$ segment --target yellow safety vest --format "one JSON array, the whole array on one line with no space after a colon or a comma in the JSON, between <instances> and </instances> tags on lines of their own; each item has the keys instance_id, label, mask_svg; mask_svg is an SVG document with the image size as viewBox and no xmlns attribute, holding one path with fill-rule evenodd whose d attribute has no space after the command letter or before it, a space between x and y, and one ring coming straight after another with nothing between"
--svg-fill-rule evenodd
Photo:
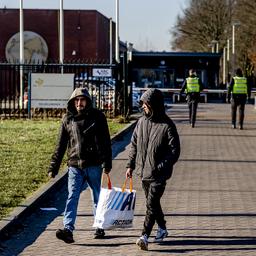
<instances>
[{"instance_id":1,"label":"yellow safety vest","mask_svg":"<svg viewBox=\"0 0 256 256\"><path fill-rule=\"evenodd\" d=\"M233 91L232 89L233 94L247 94L247 79L244 77L236 77L238 76L234 77L234 82Z\"/></svg>"},{"instance_id":2,"label":"yellow safety vest","mask_svg":"<svg viewBox=\"0 0 256 256\"><path fill-rule=\"evenodd\" d=\"M189 93L195 92L199 93L200 91L199 78L197 77L188 77L187 79L186 77L187 87L186 92Z\"/></svg>"}]
</instances>

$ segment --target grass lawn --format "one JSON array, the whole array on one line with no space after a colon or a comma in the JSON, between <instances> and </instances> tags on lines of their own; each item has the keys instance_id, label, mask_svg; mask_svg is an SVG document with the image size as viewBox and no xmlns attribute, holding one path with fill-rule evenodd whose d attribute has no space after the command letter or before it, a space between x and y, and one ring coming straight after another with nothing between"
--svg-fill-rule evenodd
<instances>
[{"instance_id":1,"label":"grass lawn","mask_svg":"<svg viewBox=\"0 0 256 256\"><path fill-rule=\"evenodd\" d=\"M47 171L50 161L51 156L54 150L61 120L0 120L0 219L7 215L12 209L18 205L42 185L48 181ZM109 120L109 127L111 135L113 135L123 128L127 124L121 124L114 120ZM64 163L61 167L65 167L65 160Z\"/></svg>"}]
</instances>

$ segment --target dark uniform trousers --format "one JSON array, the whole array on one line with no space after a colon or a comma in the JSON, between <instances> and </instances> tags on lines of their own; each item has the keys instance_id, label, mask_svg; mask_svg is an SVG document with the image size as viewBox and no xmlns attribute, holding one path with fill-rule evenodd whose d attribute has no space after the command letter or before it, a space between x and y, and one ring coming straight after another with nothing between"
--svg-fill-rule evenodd
<instances>
[{"instance_id":1,"label":"dark uniform trousers","mask_svg":"<svg viewBox=\"0 0 256 256\"><path fill-rule=\"evenodd\" d=\"M189 109L189 121L192 126L194 126L196 121L197 110L198 104L200 100L200 93L192 93L187 95L187 101Z\"/></svg>"},{"instance_id":2,"label":"dark uniform trousers","mask_svg":"<svg viewBox=\"0 0 256 256\"><path fill-rule=\"evenodd\" d=\"M238 95L234 97L231 102L232 121L232 125L236 125L236 122L237 108L239 108L239 124L242 128L244 119L244 113L246 101L246 95Z\"/></svg>"}]
</instances>

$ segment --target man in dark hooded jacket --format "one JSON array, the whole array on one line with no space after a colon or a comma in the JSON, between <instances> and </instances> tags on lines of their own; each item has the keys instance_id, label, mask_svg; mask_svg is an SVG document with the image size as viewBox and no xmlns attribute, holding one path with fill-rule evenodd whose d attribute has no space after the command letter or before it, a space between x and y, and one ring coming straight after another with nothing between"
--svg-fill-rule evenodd
<instances>
[{"instance_id":1,"label":"man in dark hooded jacket","mask_svg":"<svg viewBox=\"0 0 256 256\"><path fill-rule=\"evenodd\" d=\"M142 95L140 99L144 113L144 115L139 119L132 136L131 141L131 146L129 154L129 159L127 165L126 178L131 177L134 169L139 174L142 180L142 187L145 193L146 199L146 207L147 207L142 236L137 240L136 244L143 250L148 250L148 239L156 221L158 228L154 242L161 242L168 234L166 227L166 222L164 218L164 214L162 210L160 201L165 189L166 181L172 176L173 166L178 160L180 153L180 145L179 136L175 125L165 112L163 93L157 89L149 89Z\"/></svg>"},{"instance_id":2,"label":"man in dark hooded jacket","mask_svg":"<svg viewBox=\"0 0 256 256\"><path fill-rule=\"evenodd\" d=\"M63 218L64 229L57 229L56 234L57 238L62 240L67 243L74 243L73 232L75 228L75 223L77 212L77 208L80 195L85 185L89 185L92 192L92 198L94 205L94 215L95 213L101 187L101 181L102 171L109 173L112 167L112 157L111 142L106 117L100 110L93 108L91 98L86 88L76 88L72 94L68 102L67 109L67 113L63 118L55 151L52 157L48 172L49 176L53 178L57 175L64 155L67 149L68 167L68 196L64 213L64 220ZM95 238L102 238L105 234L103 229L96 229Z\"/></svg>"}]
</instances>

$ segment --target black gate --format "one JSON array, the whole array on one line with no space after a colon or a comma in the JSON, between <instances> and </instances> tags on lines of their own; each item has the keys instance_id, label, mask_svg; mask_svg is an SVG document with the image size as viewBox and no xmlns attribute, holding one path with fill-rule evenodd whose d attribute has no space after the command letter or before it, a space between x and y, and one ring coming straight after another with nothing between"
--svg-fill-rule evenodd
<instances>
[{"instance_id":1,"label":"black gate","mask_svg":"<svg viewBox=\"0 0 256 256\"><path fill-rule=\"evenodd\" d=\"M94 106L105 112L110 118L118 115L125 115L128 109L126 96L128 95L123 91L126 91L124 83L126 80L123 65L111 64L113 65L105 64L66 63L62 65L53 63L51 64L20 64L0 63L0 115L4 118L19 117L28 118L28 86L30 73L73 73L75 77L74 87L87 87L92 97ZM65 109L58 110L46 109L34 109L34 114L40 115L53 116L62 115ZM111 77L97 76L93 75L93 69L111 69Z\"/></svg>"}]
</instances>

